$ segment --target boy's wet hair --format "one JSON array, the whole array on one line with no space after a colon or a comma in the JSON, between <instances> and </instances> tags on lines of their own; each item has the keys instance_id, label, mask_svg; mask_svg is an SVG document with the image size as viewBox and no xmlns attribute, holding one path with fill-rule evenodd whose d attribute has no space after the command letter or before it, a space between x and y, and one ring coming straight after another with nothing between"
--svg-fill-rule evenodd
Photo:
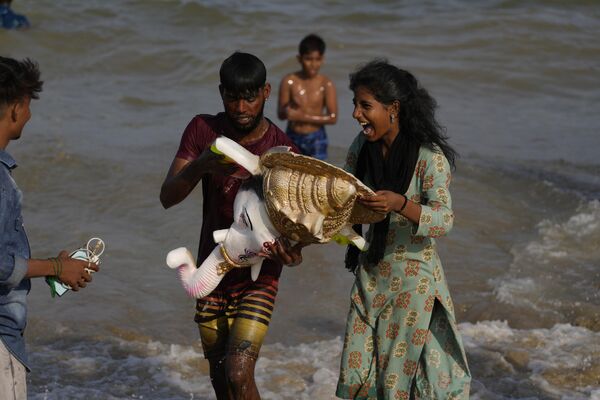
<instances>
[{"instance_id":1,"label":"boy's wet hair","mask_svg":"<svg viewBox=\"0 0 600 400\"><path fill-rule=\"evenodd\" d=\"M326 46L324 40L319 36L315 34L309 34L300 41L299 48L299 54L304 55L314 51L318 51L320 55L324 54Z\"/></svg>"},{"instance_id":2,"label":"boy's wet hair","mask_svg":"<svg viewBox=\"0 0 600 400\"><path fill-rule=\"evenodd\" d=\"M40 80L40 72L37 63L27 58L22 61L0 56L0 114L6 106L21 101L28 97L32 99L40 98L38 94L42 91L43 81Z\"/></svg>"},{"instance_id":3,"label":"boy's wet hair","mask_svg":"<svg viewBox=\"0 0 600 400\"><path fill-rule=\"evenodd\" d=\"M266 84L266 68L263 62L255 56L249 53L235 52L222 63L219 73L220 75L220 88L221 92L226 92L230 95L238 95L242 97L249 96L253 96Z\"/></svg>"}]
</instances>

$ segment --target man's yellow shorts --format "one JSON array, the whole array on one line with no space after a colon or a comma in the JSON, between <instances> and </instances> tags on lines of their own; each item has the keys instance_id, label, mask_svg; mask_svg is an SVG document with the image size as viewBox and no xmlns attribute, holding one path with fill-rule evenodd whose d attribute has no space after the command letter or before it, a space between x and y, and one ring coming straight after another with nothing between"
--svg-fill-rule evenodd
<instances>
[{"instance_id":1,"label":"man's yellow shorts","mask_svg":"<svg viewBox=\"0 0 600 400\"><path fill-rule=\"evenodd\" d=\"M278 280L270 279L261 281L260 277L256 282L244 282L225 289L218 288L206 297L197 300L195 320L198 324L205 357L209 359L219 359L232 352L240 353L253 359L257 358L269 325L278 289Z\"/></svg>"}]
</instances>

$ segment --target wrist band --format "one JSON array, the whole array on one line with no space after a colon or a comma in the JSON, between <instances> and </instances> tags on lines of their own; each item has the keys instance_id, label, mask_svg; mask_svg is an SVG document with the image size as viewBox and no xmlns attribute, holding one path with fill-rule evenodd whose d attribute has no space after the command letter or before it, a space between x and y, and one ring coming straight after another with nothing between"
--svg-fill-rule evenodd
<instances>
[{"instance_id":1,"label":"wrist band","mask_svg":"<svg viewBox=\"0 0 600 400\"><path fill-rule=\"evenodd\" d=\"M58 273L57 278L61 279L60 278L61 273L62 275L63 266L61 260L58 258L56 258L56 261L58 265Z\"/></svg>"},{"instance_id":2,"label":"wrist band","mask_svg":"<svg viewBox=\"0 0 600 400\"><path fill-rule=\"evenodd\" d=\"M48 260L52 261L53 265L53 273L54 271L53 277L54 275L57 279L60 275L61 271L61 266L63 265L59 264L59 263L58 259L53 257L54 258L49 258Z\"/></svg>"},{"instance_id":3,"label":"wrist band","mask_svg":"<svg viewBox=\"0 0 600 400\"><path fill-rule=\"evenodd\" d=\"M60 279L60 275L62 274L63 267L62 263L60 259L56 257L52 257L54 258L49 258L53 263L53 268L54 276L59 279Z\"/></svg>"},{"instance_id":4,"label":"wrist band","mask_svg":"<svg viewBox=\"0 0 600 400\"><path fill-rule=\"evenodd\" d=\"M57 274L57 265L54 258L48 258L48 260L52 262L53 274L53 276L56 276Z\"/></svg>"},{"instance_id":5,"label":"wrist band","mask_svg":"<svg viewBox=\"0 0 600 400\"><path fill-rule=\"evenodd\" d=\"M399 211L399 213L403 213L402 212L405 208L408 202L408 200L407 196L403 195L404 199L404 202L402 206Z\"/></svg>"}]
</instances>

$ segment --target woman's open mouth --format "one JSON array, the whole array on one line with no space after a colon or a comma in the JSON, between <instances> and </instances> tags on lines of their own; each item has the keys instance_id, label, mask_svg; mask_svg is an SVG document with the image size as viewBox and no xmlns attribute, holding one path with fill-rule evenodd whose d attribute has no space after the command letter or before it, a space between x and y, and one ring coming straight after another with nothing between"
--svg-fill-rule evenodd
<instances>
[{"instance_id":1,"label":"woman's open mouth","mask_svg":"<svg viewBox=\"0 0 600 400\"><path fill-rule=\"evenodd\" d=\"M364 122L359 122L363 129L362 132L365 136L370 137L371 137L374 135L375 131L372 125L368 123Z\"/></svg>"}]
</instances>

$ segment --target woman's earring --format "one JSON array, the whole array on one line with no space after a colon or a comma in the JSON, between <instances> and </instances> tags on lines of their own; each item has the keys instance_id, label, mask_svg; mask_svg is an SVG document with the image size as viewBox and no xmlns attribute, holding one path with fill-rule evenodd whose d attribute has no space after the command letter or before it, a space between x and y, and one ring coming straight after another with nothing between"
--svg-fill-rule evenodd
<instances>
[{"instance_id":1,"label":"woman's earring","mask_svg":"<svg viewBox=\"0 0 600 400\"><path fill-rule=\"evenodd\" d=\"M395 118L393 114L389 117L391 118L391 123L393 123Z\"/></svg>"}]
</instances>

